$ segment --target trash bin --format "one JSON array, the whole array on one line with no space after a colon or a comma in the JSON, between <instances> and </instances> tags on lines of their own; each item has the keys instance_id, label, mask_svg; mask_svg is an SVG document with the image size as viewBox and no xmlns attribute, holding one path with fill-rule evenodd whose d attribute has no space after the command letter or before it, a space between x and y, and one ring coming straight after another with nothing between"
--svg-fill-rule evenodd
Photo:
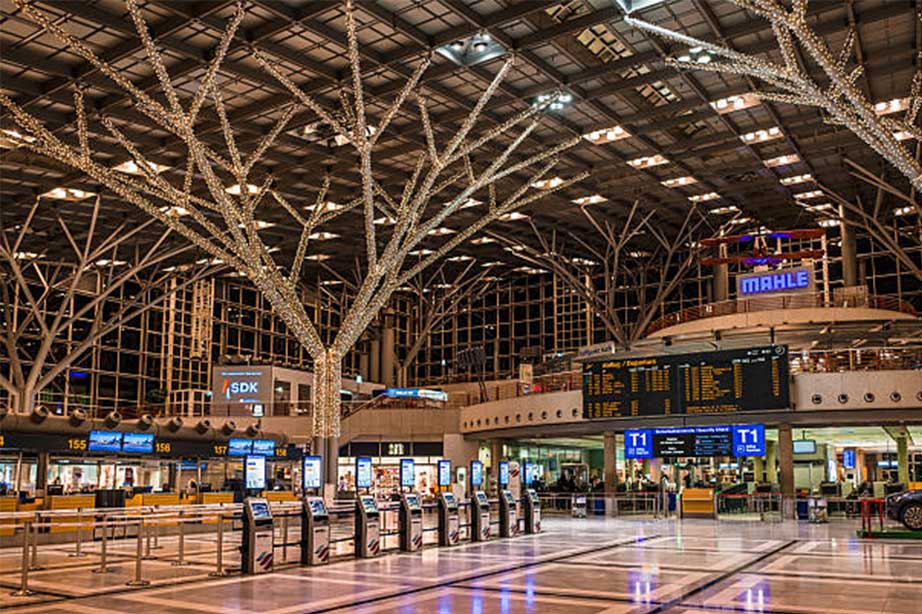
<instances>
[{"instance_id":1,"label":"trash bin","mask_svg":"<svg viewBox=\"0 0 922 614\"><path fill-rule=\"evenodd\" d=\"M808 507L808 500L804 499L797 499L796 504L796 514L798 520L808 520L809 516Z\"/></svg>"}]
</instances>

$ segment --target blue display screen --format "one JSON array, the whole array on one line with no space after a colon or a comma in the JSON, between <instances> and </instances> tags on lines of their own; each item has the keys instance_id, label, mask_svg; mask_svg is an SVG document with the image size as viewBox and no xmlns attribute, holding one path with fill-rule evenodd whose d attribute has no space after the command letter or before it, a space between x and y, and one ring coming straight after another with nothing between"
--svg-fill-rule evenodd
<instances>
[{"instance_id":1,"label":"blue display screen","mask_svg":"<svg viewBox=\"0 0 922 614\"><path fill-rule=\"evenodd\" d=\"M499 461L499 467L498 478L500 486L508 486L510 478L509 473L509 463L506 461Z\"/></svg>"},{"instance_id":2,"label":"blue display screen","mask_svg":"<svg viewBox=\"0 0 922 614\"><path fill-rule=\"evenodd\" d=\"M525 479L525 483L527 486L533 484L534 478L534 463L525 463L525 469L524 473Z\"/></svg>"},{"instance_id":3,"label":"blue display screen","mask_svg":"<svg viewBox=\"0 0 922 614\"><path fill-rule=\"evenodd\" d=\"M470 481L471 485L475 487L483 485L483 466L482 462L478 461L471 461L471 470Z\"/></svg>"},{"instance_id":4,"label":"blue display screen","mask_svg":"<svg viewBox=\"0 0 922 614\"><path fill-rule=\"evenodd\" d=\"M275 440L253 440L252 445L252 453L257 455L270 456L275 456Z\"/></svg>"},{"instance_id":5,"label":"blue display screen","mask_svg":"<svg viewBox=\"0 0 922 614\"><path fill-rule=\"evenodd\" d=\"M401 487L406 488L413 488L415 485L415 468L413 459L401 459L400 464L400 477Z\"/></svg>"},{"instance_id":6,"label":"blue display screen","mask_svg":"<svg viewBox=\"0 0 922 614\"><path fill-rule=\"evenodd\" d=\"M123 433L118 432L100 431L91 431L88 440L88 451L95 452L120 452L122 449L122 441Z\"/></svg>"},{"instance_id":7,"label":"blue display screen","mask_svg":"<svg viewBox=\"0 0 922 614\"><path fill-rule=\"evenodd\" d=\"M368 457L356 457L356 488L371 488L372 484L372 460Z\"/></svg>"},{"instance_id":8,"label":"blue display screen","mask_svg":"<svg viewBox=\"0 0 922 614\"><path fill-rule=\"evenodd\" d=\"M253 440L238 438L231 438L228 443L228 450L227 454L230 456L245 456L252 453Z\"/></svg>"},{"instance_id":9,"label":"blue display screen","mask_svg":"<svg viewBox=\"0 0 922 614\"><path fill-rule=\"evenodd\" d=\"M447 487L451 485L451 461L447 460L440 460L438 464L438 482L440 487Z\"/></svg>"},{"instance_id":10,"label":"blue display screen","mask_svg":"<svg viewBox=\"0 0 922 614\"><path fill-rule=\"evenodd\" d=\"M153 453L154 443L154 435L145 433L124 433L122 440L122 451L126 453L139 453L146 454Z\"/></svg>"},{"instance_id":11,"label":"blue display screen","mask_svg":"<svg viewBox=\"0 0 922 614\"><path fill-rule=\"evenodd\" d=\"M842 463L844 468L847 469L854 469L856 466L856 449L843 449Z\"/></svg>"}]
</instances>

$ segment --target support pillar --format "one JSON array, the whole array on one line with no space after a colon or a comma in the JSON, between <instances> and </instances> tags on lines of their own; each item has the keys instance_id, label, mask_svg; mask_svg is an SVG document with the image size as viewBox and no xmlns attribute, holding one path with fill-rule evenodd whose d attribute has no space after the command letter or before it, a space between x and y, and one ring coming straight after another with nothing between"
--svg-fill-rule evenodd
<instances>
[{"instance_id":1,"label":"support pillar","mask_svg":"<svg viewBox=\"0 0 922 614\"><path fill-rule=\"evenodd\" d=\"M380 363L381 353L381 343L379 339L375 338L370 342L369 363L370 363L369 376L370 381L377 383L382 383Z\"/></svg>"},{"instance_id":2,"label":"support pillar","mask_svg":"<svg viewBox=\"0 0 922 614\"><path fill-rule=\"evenodd\" d=\"M603 467L604 489L605 493L614 493L617 487L618 479L616 463L617 458L616 449L616 436L614 432L609 431L603 433Z\"/></svg>"},{"instance_id":3,"label":"support pillar","mask_svg":"<svg viewBox=\"0 0 922 614\"><path fill-rule=\"evenodd\" d=\"M763 457L753 457L754 479L756 483L765 481L765 463Z\"/></svg>"},{"instance_id":4,"label":"support pillar","mask_svg":"<svg viewBox=\"0 0 922 614\"><path fill-rule=\"evenodd\" d=\"M362 352L359 357L359 373L362 378L365 382L369 381L373 381L370 376L370 357L368 352Z\"/></svg>"},{"instance_id":5,"label":"support pillar","mask_svg":"<svg viewBox=\"0 0 922 614\"><path fill-rule=\"evenodd\" d=\"M859 281L856 239L853 227L844 221L846 218L846 212L844 208L840 206L839 214L841 219L840 226L841 246L842 268L842 274L844 285L848 287L859 285Z\"/></svg>"},{"instance_id":6,"label":"support pillar","mask_svg":"<svg viewBox=\"0 0 922 614\"><path fill-rule=\"evenodd\" d=\"M713 302L720 302L729 300L729 265L725 263L713 265L713 282L712 286ZM719 246L719 256L724 257L728 256L727 246L723 244Z\"/></svg>"},{"instance_id":7,"label":"support pillar","mask_svg":"<svg viewBox=\"0 0 922 614\"><path fill-rule=\"evenodd\" d=\"M324 442L325 453L324 458L326 491L332 490L334 497L337 490L338 482L339 439L338 437L327 437Z\"/></svg>"},{"instance_id":8,"label":"support pillar","mask_svg":"<svg viewBox=\"0 0 922 614\"><path fill-rule=\"evenodd\" d=\"M49 465L49 455L46 451L38 454L36 462L36 469L35 488L37 493L44 493L47 486L47 482Z\"/></svg>"},{"instance_id":9,"label":"support pillar","mask_svg":"<svg viewBox=\"0 0 922 614\"><path fill-rule=\"evenodd\" d=\"M906 436L903 436L896 438L897 450L898 481L908 489L910 479L909 472L908 440Z\"/></svg>"},{"instance_id":10,"label":"support pillar","mask_svg":"<svg viewBox=\"0 0 922 614\"><path fill-rule=\"evenodd\" d=\"M384 327L382 331L380 369L381 367L381 383L390 387L394 385L395 377L395 350L396 336L392 314L385 314L384 319Z\"/></svg>"},{"instance_id":11,"label":"support pillar","mask_svg":"<svg viewBox=\"0 0 922 614\"><path fill-rule=\"evenodd\" d=\"M782 517L786 519L794 518L795 506L794 470L793 461L793 436L791 424L781 424L779 428L778 454L780 461L780 482L782 498Z\"/></svg>"},{"instance_id":12,"label":"support pillar","mask_svg":"<svg viewBox=\"0 0 922 614\"><path fill-rule=\"evenodd\" d=\"M777 442L769 439L766 443L765 476L765 481L774 484L778 482L777 475Z\"/></svg>"}]
</instances>

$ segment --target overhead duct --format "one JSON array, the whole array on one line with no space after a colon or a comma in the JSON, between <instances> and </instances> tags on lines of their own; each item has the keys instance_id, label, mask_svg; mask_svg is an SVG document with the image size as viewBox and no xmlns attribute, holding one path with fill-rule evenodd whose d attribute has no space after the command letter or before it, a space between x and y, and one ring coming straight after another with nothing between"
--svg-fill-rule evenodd
<instances>
[{"instance_id":1,"label":"overhead duct","mask_svg":"<svg viewBox=\"0 0 922 614\"><path fill-rule=\"evenodd\" d=\"M152 427L154 423L154 417L150 414L143 414L138 418L137 423L137 427L142 430L146 430Z\"/></svg>"},{"instance_id":2,"label":"overhead duct","mask_svg":"<svg viewBox=\"0 0 922 614\"><path fill-rule=\"evenodd\" d=\"M49 409L42 405L34 407L30 415L30 419L33 423L38 424L42 423L50 414Z\"/></svg>"},{"instance_id":3,"label":"overhead duct","mask_svg":"<svg viewBox=\"0 0 922 614\"><path fill-rule=\"evenodd\" d=\"M196 424L195 429L200 435L206 434L212 427L210 420L206 419L202 419Z\"/></svg>"},{"instance_id":4,"label":"overhead duct","mask_svg":"<svg viewBox=\"0 0 922 614\"><path fill-rule=\"evenodd\" d=\"M258 422L249 425L246 429L247 436L253 437L257 436L260 431L260 425Z\"/></svg>"},{"instance_id":5,"label":"overhead duct","mask_svg":"<svg viewBox=\"0 0 922 614\"><path fill-rule=\"evenodd\" d=\"M81 409L77 408L78 409L71 410L69 416L69 423L74 426L78 426L84 423L87 419L87 415L85 411Z\"/></svg>"},{"instance_id":6,"label":"overhead duct","mask_svg":"<svg viewBox=\"0 0 922 614\"><path fill-rule=\"evenodd\" d=\"M179 430L183 426L183 422L182 418L177 416L170 419L168 423L167 422L167 427L171 432L175 432Z\"/></svg>"},{"instance_id":7,"label":"overhead duct","mask_svg":"<svg viewBox=\"0 0 922 614\"><path fill-rule=\"evenodd\" d=\"M108 413L104 420L104 424L109 428L114 428L120 424L122 420L121 414L118 411L114 410Z\"/></svg>"},{"instance_id":8,"label":"overhead duct","mask_svg":"<svg viewBox=\"0 0 922 614\"><path fill-rule=\"evenodd\" d=\"M224 436L229 436L233 434L237 427L235 422L229 420L222 425L221 430Z\"/></svg>"}]
</instances>

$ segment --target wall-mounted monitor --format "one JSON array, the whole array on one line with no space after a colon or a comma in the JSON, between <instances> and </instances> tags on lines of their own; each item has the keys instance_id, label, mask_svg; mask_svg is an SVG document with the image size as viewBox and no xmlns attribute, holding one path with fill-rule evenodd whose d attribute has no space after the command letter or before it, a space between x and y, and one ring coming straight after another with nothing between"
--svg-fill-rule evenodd
<instances>
[{"instance_id":1,"label":"wall-mounted monitor","mask_svg":"<svg viewBox=\"0 0 922 614\"><path fill-rule=\"evenodd\" d=\"M305 456L302 460L302 485L303 489L318 489L322 487L322 457L318 456Z\"/></svg>"},{"instance_id":2,"label":"wall-mounted monitor","mask_svg":"<svg viewBox=\"0 0 922 614\"><path fill-rule=\"evenodd\" d=\"M842 458L842 462L843 468L848 469L856 469L856 450L852 448L847 448L843 450Z\"/></svg>"},{"instance_id":3,"label":"wall-mounted monitor","mask_svg":"<svg viewBox=\"0 0 922 614\"><path fill-rule=\"evenodd\" d=\"M122 443L123 433L106 431L91 431L88 440L87 450L91 452L120 452L122 449Z\"/></svg>"},{"instance_id":4,"label":"wall-mounted monitor","mask_svg":"<svg viewBox=\"0 0 922 614\"><path fill-rule=\"evenodd\" d=\"M447 460L440 460L438 463L438 485L441 487L449 487L451 484L451 461Z\"/></svg>"},{"instance_id":5,"label":"wall-mounted monitor","mask_svg":"<svg viewBox=\"0 0 922 614\"><path fill-rule=\"evenodd\" d=\"M372 459L369 457L357 457L355 462L356 468L355 474L356 476L356 488L372 488Z\"/></svg>"},{"instance_id":6,"label":"wall-mounted monitor","mask_svg":"<svg viewBox=\"0 0 922 614\"><path fill-rule=\"evenodd\" d=\"M816 444L815 440L803 439L801 440L793 440L793 454L816 454Z\"/></svg>"},{"instance_id":7,"label":"wall-mounted monitor","mask_svg":"<svg viewBox=\"0 0 922 614\"><path fill-rule=\"evenodd\" d=\"M472 487L478 487L482 486L483 482L483 465L481 461L471 461L471 468L470 483Z\"/></svg>"},{"instance_id":8,"label":"wall-mounted monitor","mask_svg":"<svg viewBox=\"0 0 922 614\"><path fill-rule=\"evenodd\" d=\"M154 447L154 433L124 433L122 439L122 451L126 453L133 453L148 454L153 453Z\"/></svg>"},{"instance_id":9,"label":"wall-mounted monitor","mask_svg":"<svg viewBox=\"0 0 922 614\"><path fill-rule=\"evenodd\" d=\"M257 455L270 456L275 456L275 449L276 445L274 440L252 440L252 453Z\"/></svg>"},{"instance_id":10,"label":"wall-mounted monitor","mask_svg":"<svg viewBox=\"0 0 922 614\"><path fill-rule=\"evenodd\" d=\"M525 462L524 477L526 486L532 485L534 481L534 477L535 465L532 463Z\"/></svg>"}]
</instances>

